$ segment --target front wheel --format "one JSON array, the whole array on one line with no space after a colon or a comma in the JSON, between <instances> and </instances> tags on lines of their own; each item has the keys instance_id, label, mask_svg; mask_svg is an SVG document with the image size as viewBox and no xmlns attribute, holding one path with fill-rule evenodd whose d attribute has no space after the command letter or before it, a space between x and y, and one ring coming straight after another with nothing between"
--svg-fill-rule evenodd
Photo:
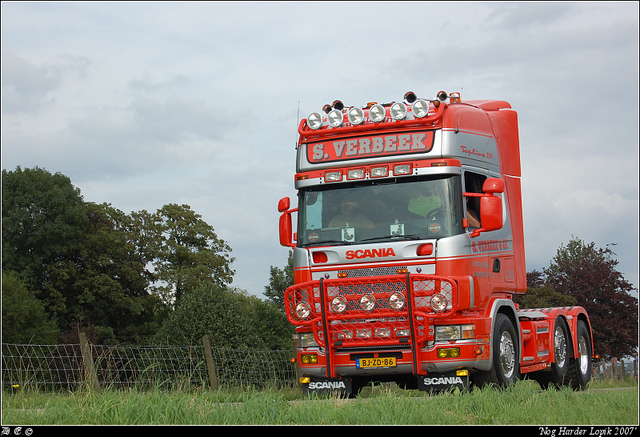
<instances>
[{"instance_id":1,"label":"front wheel","mask_svg":"<svg viewBox=\"0 0 640 437\"><path fill-rule=\"evenodd\" d=\"M494 327L492 343L492 367L490 371L472 374L472 379L474 384L481 387L487 385L492 384L498 387L507 387L516 383L519 378L520 373L519 362L519 344L514 327L510 319L504 314L499 313L497 316Z\"/></svg>"},{"instance_id":2,"label":"front wheel","mask_svg":"<svg viewBox=\"0 0 640 437\"><path fill-rule=\"evenodd\" d=\"M574 390L585 390L591 378L592 368L592 354L590 336L586 323L583 321L579 321L577 327L577 350L574 357L569 360L569 375L571 388Z\"/></svg>"}]
</instances>

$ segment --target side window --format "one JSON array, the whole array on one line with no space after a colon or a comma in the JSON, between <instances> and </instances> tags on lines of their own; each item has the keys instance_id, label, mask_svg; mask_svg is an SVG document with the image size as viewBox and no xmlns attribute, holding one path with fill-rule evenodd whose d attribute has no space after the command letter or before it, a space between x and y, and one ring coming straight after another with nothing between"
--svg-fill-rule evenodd
<instances>
[{"instance_id":1,"label":"side window","mask_svg":"<svg viewBox=\"0 0 640 437\"><path fill-rule=\"evenodd\" d=\"M465 197L466 201L466 207L467 213L466 217L469 221L470 228L481 228L480 217L480 199L477 197ZM472 193L482 193L482 187L487 177L477 173L466 171L464 177L465 187L464 191Z\"/></svg>"}]
</instances>

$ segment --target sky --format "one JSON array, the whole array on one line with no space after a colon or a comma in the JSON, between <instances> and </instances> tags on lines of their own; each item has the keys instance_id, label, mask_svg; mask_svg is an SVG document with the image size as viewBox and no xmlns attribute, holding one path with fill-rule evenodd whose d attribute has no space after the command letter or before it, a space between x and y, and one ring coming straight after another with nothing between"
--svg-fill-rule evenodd
<instances>
[{"instance_id":1,"label":"sky","mask_svg":"<svg viewBox=\"0 0 640 437\"><path fill-rule=\"evenodd\" d=\"M614 251L620 273L638 288L638 2L477 2L395 2L1 2L2 100L2 169L39 167L68 176L87 202L108 203L126 213L143 210L154 211L169 203L188 204L231 246L235 272L233 285L262 298L271 266L285 267L289 249L279 246L277 200L296 196L293 181L298 120L340 98L347 106L400 100L408 90L423 98L434 98L438 91L461 92L463 100L488 99L507 100L519 114L527 271L548 267L557 250L574 238Z\"/></svg>"}]
</instances>

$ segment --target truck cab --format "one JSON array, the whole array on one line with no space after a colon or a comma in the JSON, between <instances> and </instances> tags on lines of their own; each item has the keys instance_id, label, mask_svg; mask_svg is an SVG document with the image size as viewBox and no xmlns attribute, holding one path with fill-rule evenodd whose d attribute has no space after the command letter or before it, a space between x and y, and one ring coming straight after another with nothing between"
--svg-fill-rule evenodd
<instances>
[{"instance_id":1,"label":"truck cab","mask_svg":"<svg viewBox=\"0 0 640 437\"><path fill-rule=\"evenodd\" d=\"M280 243L294 251L294 285L285 292L285 311L290 322L296 325L297 362L304 391L339 390L351 395L371 381L395 381L402 387L446 391L454 387L466 388L470 381L506 385L515 381L523 370L550 371L554 358L528 360L521 319L540 320L520 313L513 296L526 292L526 280L517 114L507 102L488 100L463 102L458 93L439 92L434 99L424 99L409 91L401 101L348 107L338 100L300 122L294 183L298 193L296 209L288 198L280 200ZM577 356L577 345L564 330L567 354ZM567 317L589 321L584 310L576 310ZM553 340L547 339L547 350L553 358ZM294 233L292 219L294 212L298 222Z\"/></svg>"}]
</instances>

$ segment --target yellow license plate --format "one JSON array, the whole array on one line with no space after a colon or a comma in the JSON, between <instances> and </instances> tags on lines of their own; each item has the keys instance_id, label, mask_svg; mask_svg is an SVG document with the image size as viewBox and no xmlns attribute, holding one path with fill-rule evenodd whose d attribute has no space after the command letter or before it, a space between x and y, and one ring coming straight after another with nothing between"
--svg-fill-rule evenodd
<instances>
[{"instance_id":1,"label":"yellow license plate","mask_svg":"<svg viewBox=\"0 0 640 437\"><path fill-rule=\"evenodd\" d=\"M356 368L379 368L396 367L396 357L386 357L384 358L364 358L356 359Z\"/></svg>"}]
</instances>

